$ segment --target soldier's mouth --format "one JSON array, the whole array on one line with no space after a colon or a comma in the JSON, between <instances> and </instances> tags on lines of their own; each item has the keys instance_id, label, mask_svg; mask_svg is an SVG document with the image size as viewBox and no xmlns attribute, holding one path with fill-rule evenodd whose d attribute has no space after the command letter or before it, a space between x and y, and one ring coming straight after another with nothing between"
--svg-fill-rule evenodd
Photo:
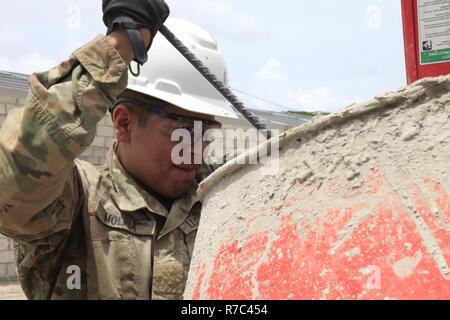
<instances>
[{"instance_id":1,"label":"soldier's mouth","mask_svg":"<svg viewBox=\"0 0 450 320\"><path fill-rule=\"evenodd\" d=\"M190 172L194 172L198 170L199 166L200 165L188 164L182 164L178 165L175 165L175 167L183 171Z\"/></svg>"}]
</instances>

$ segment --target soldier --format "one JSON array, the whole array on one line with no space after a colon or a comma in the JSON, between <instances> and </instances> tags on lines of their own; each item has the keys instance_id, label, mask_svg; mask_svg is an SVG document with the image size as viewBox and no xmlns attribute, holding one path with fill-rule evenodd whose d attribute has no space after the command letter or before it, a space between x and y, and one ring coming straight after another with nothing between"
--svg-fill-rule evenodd
<instances>
[{"instance_id":1,"label":"soldier","mask_svg":"<svg viewBox=\"0 0 450 320\"><path fill-rule=\"evenodd\" d=\"M144 0L140 1L104 0L104 20L108 28L108 35L98 37L76 51L69 59L50 71L31 75L26 106L10 113L0 132L0 232L15 240L15 255L20 283L28 299L181 299L184 290L200 215L201 204L196 196L196 175L201 165L189 163L176 164L170 155L176 143L170 138L176 129L193 130L194 121L201 121L204 129L219 126L215 116L236 117L195 71L160 35L153 37L169 14L169 9L163 0ZM190 44L221 79L226 82L226 68L216 43L206 32L187 22L169 18L168 22L183 40ZM112 112L116 141L109 151L105 165L99 167L76 159L94 140L97 125L109 108ZM140 76L128 78L127 67L133 59L144 64L151 44L149 63L144 65Z\"/></svg>"}]
</instances>

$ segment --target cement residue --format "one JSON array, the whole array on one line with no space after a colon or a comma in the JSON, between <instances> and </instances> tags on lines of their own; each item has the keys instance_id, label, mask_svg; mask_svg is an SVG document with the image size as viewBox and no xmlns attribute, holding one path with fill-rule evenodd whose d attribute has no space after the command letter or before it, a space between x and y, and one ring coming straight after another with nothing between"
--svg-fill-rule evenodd
<instances>
[{"instance_id":1,"label":"cement residue","mask_svg":"<svg viewBox=\"0 0 450 320\"><path fill-rule=\"evenodd\" d=\"M27 299L22 290L19 284L6 284L0 283L0 300L25 300Z\"/></svg>"},{"instance_id":2,"label":"cement residue","mask_svg":"<svg viewBox=\"0 0 450 320\"><path fill-rule=\"evenodd\" d=\"M241 244L252 235L265 233L268 237L267 247L279 237L276 232L282 224L282 216L303 227L297 229L300 239L306 229L322 232L330 223L327 209L336 208L339 214L344 214L345 210L358 205L345 226L336 231L338 241L331 247L330 255L347 253L348 257L363 256L365 252L344 248L362 222L374 214L379 203L387 194L394 193L400 197L403 205L402 209L416 225L423 245L445 277L449 277L449 269L444 252L426 225L422 216L416 211L410 187L413 183L421 192L427 204L438 218L442 216L432 198L426 195L428 188L423 180L426 175L439 181L446 194L450 196L450 179L448 172L450 165L450 76L420 80L412 85L373 99L365 103L353 105L342 112L319 118L283 134L280 140L279 174L264 175L263 165L239 165L239 158L222 167L200 185L199 194L205 200L185 297L189 297L196 283L196 271L201 262L205 272L203 280L207 282L213 272L214 260L221 245L236 241ZM394 269L400 275L407 275L413 263L407 260L398 263ZM257 266L268 262L268 247L251 262ZM438 220L438 227L449 231L449 224L443 219ZM251 157L250 153L268 149L264 144L240 157ZM377 176L384 177L383 183L376 184ZM414 230L402 230L403 237ZM347 187L334 188L334 182ZM398 212L393 212L393 219L397 219Z\"/></svg>"},{"instance_id":3,"label":"cement residue","mask_svg":"<svg viewBox=\"0 0 450 320\"><path fill-rule=\"evenodd\" d=\"M154 272L153 291L158 295L166 295L168 294L180 296L183 294L185 277L183 276L185 275L184 266L174 258L169 256L166 256L155 260Z\"/></svg>"},{"instance_id":4,"label":"cement residue","mask_svg":"<svg viewBox=\"0 0 450 320\"><path fill-rule=\"evenodd\" d=\"M394 273L401 278L405 278L408 277L413 274L414 271L417 266L420 262L422 258L422 253L423 252L419 251L412 257L405 257L405 258L398 261L394 264L393 269Z\"/></svg>"}]
</instances>

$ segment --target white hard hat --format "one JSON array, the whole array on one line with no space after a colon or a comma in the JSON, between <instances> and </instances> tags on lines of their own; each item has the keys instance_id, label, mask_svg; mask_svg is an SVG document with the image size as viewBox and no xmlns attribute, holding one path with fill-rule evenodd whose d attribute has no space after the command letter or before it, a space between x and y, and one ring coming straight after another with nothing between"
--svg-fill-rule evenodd
<instances>
[{"instance_id":1,"label":"white hard hat","mask_svg":"<svg viewBox=\"0 0 450 320\"><path fill-rule=\"evenodd\" d=\"M229 118L238 118L230 104L216 90L168 41L162 34L158 33L155 37L150 50L148 62L142 67L138 78L129 73L128 90L135 91L161 100L188 111L209 116ZM198 26L186 20L169 18L165 24L216 76L228 86L228 77L226 65L224 59L216 41L210 34Z\"/></svg>"}]
</instances>

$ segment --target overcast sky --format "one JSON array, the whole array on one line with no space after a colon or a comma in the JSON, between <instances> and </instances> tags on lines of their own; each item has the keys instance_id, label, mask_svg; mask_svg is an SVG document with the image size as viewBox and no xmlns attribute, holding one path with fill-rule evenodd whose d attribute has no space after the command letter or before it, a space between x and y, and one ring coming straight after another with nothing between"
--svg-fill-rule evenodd
<instances>
[{"instance_id":1,"label":"overcast sky","mask_svg":"<svg viewBox=\"0 0 450 320\"><path fill-rule=\"evenodd\" d=\"M267 0L167 0L173 16L191 20L207 30L218 40L228 65L231 86L239 90L238 94L250 107L274 110L336 111L354 102L364 100L387 91L397 89L405 84L405 71L400 0L289 0L265 1ZM51 0L29 1L18 0L11 2L2 0L0 15L0 70L24 73L46 70L67 57L75 49L105 29L101 20L101 0ZM266 103L243 95L240 91L277 103L279 106Z\"/></svg>"}]
</instances>

